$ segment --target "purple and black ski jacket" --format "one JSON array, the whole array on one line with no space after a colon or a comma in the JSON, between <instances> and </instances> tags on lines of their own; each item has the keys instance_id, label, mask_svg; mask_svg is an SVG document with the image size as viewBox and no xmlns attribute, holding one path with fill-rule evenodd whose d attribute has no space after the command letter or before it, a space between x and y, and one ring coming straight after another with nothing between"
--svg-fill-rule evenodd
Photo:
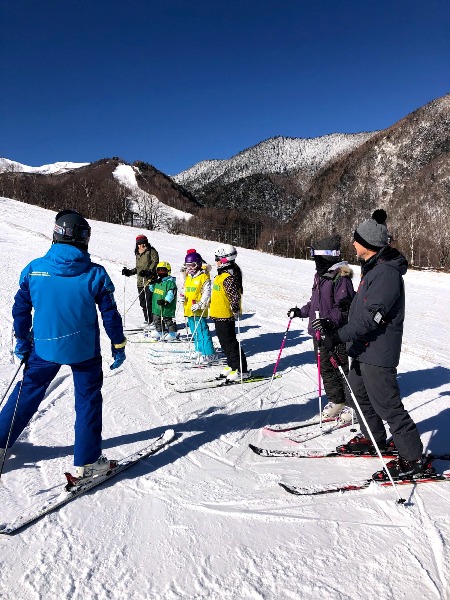
<instances>
[{"instance_id":1,"label":"purple and black ski jacket","mask_svg":"<svg viewBox=\"0 0 450 600\"><path fill-rule=\"evenodd\" d=\"M320 318L329 319L334 328L338 328L345 324L346 320L346 313L339 306L340 301L348 298L350 303L355 294L352 282L353 271L345 261L334 265L323 275L315 274L311 297L308 303L300 309L302 318L309 318L308 333L315 338L315 331L311 325L312 321L316 318L316 311L318 311Z\"/></svg>"}]
</instances>

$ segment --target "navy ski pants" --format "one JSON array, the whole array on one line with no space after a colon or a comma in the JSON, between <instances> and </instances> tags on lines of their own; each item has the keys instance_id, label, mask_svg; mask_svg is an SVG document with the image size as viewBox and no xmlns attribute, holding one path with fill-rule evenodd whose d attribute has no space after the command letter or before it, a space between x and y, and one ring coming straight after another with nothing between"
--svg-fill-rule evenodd
<instances>
[{"instance_id":1,"label":"navy ski pants","mask_svg":"<svg viewBox=\"0 0 450 600\"><path fill-rule=\"evenodd\" d=\"M101 454L102 408L102 398L101 389L103 381L102 358L99 356L82 362L69 365L72 369L75 397L75 411L76 415L75 428L74 465L81 466L95 462ZM23 376L23 383L18 382L9 397L6 404L0 414L0 447L5 449L18 395L20 389L20 395L13 427L9 441L9 448L13 445L38 409L50 384L60 369L61 365L41 359L34 351L29 358Z\"/></svg>"}]
</instances>

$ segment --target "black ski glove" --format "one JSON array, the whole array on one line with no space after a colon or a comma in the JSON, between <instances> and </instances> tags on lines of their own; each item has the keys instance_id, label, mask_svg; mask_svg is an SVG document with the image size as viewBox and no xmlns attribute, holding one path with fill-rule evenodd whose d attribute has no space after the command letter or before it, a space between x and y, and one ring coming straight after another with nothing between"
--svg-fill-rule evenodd
<instances>
[{"instance_id":1,"label":"black ski glove","mask_svg":"<svg viewBox=\"0 0 450 600\"><path fill-rule=\"evenodd\" d=\"M332 352L335 347L343 343L339 336L336 330L328 329L321 332L321 342L328 351Z\"/></svg>"},{"instance_id":2,"label":"black ski glove","mask_svg":"<svg viewBox=\"0 0 450 600\"><path fill-rule=\"evenodd\" d=\"M292 308L290 308L287 313L287 316L291 319L296 317L300 318L302 317L300 309L296 307Z\"/></svg>"},{"instance_id":3,"label":"black ski glove","mask_svg":"<svg viewBox=\"0 0 450 600\"><path fill-rule=\"evenodd\" d=\"M157 302L158 305L161 306L166 306L170 303L167 300L163 299L158 299Z\"/></svg>"},{"instance_id":4,"label":"black ski glove","mask_svg":"<svg viewBox=\"0 0 450 600\"><path fill-rule=\"evenodd\" d=\"M131 270L125 267L122 270L122 275L126 276L127 277L131 276Z\"/></svg>"},{"instance_id":5,"label":"black ski glove","mask_svg":"<svg viewBox=\"0 0 450 600\"><path fill-rule=\"evenodd\" d=\"M350 305L352 304L352 300L350 297L346 297L346 298L341 299L338 304L339 309L343 312L345 313L349 311Z\"/></svg>"},{"instance_id":6,"label":"black ski glove","mask_svg":"<svg viewBox=\"0 0 450 600\"><path fill-rule=\"evenodd\" d=\"M151 271L143 269L139 272L139 276L145 278L149 278L151 275Z\"/></svg>"},{"instance_id":7,"label":"black ski glove","mask_svg":"<svg viewBox=\"0 0 450 600\"><path fill-rule=\"evenodd\" d=\"M321 332L319 333L324 333L325 331L329 331L333 328L329 319L317 318L311 322L311 327L315 330Z\"/></svg>"}]
</instances>

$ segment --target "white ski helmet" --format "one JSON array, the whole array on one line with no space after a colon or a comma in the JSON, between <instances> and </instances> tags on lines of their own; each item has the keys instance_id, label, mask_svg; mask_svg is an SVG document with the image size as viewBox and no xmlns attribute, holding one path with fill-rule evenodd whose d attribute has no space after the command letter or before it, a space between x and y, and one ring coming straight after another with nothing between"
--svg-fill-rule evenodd
<instances>
[{"instance_id":1,"label":"white ski helmet","mask_svg":"<svg viewBox=\"0 0 450 600\"><path fill-rule=\"evenodd\" d=\"M237 254L237 250L233 245L227 244L221 244L215 251L215 258L216 262L220 261L222 265L226 265L231 262L235 261Z\"/></svg>"}]
</instances>

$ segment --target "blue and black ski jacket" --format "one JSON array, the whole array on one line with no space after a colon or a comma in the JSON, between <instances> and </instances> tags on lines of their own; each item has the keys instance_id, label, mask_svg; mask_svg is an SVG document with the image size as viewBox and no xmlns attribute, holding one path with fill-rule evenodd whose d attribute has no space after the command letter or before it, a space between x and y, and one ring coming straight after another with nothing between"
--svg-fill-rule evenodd
<instances>
[{"instance_id":1,"label":"blue and black ski jacket","mask_svg":"<svg viewBox=\"0 0 450 600\"><path fill-rule=\"evenodd\" d=\"M53 244L46 255L30 262L22 272L12 311L14 322L14 330L16 337L25 339L29 336L32 328L35 353L42 359L60 364L71 364L81 362L100 355L100 338L97 311L98 305L106 332L113 344L120 344L124 339L121 317L117 309L113 293L114 287L104 267L92 262L89 253L67 244Z\"/></svg>"}]
</instances>

